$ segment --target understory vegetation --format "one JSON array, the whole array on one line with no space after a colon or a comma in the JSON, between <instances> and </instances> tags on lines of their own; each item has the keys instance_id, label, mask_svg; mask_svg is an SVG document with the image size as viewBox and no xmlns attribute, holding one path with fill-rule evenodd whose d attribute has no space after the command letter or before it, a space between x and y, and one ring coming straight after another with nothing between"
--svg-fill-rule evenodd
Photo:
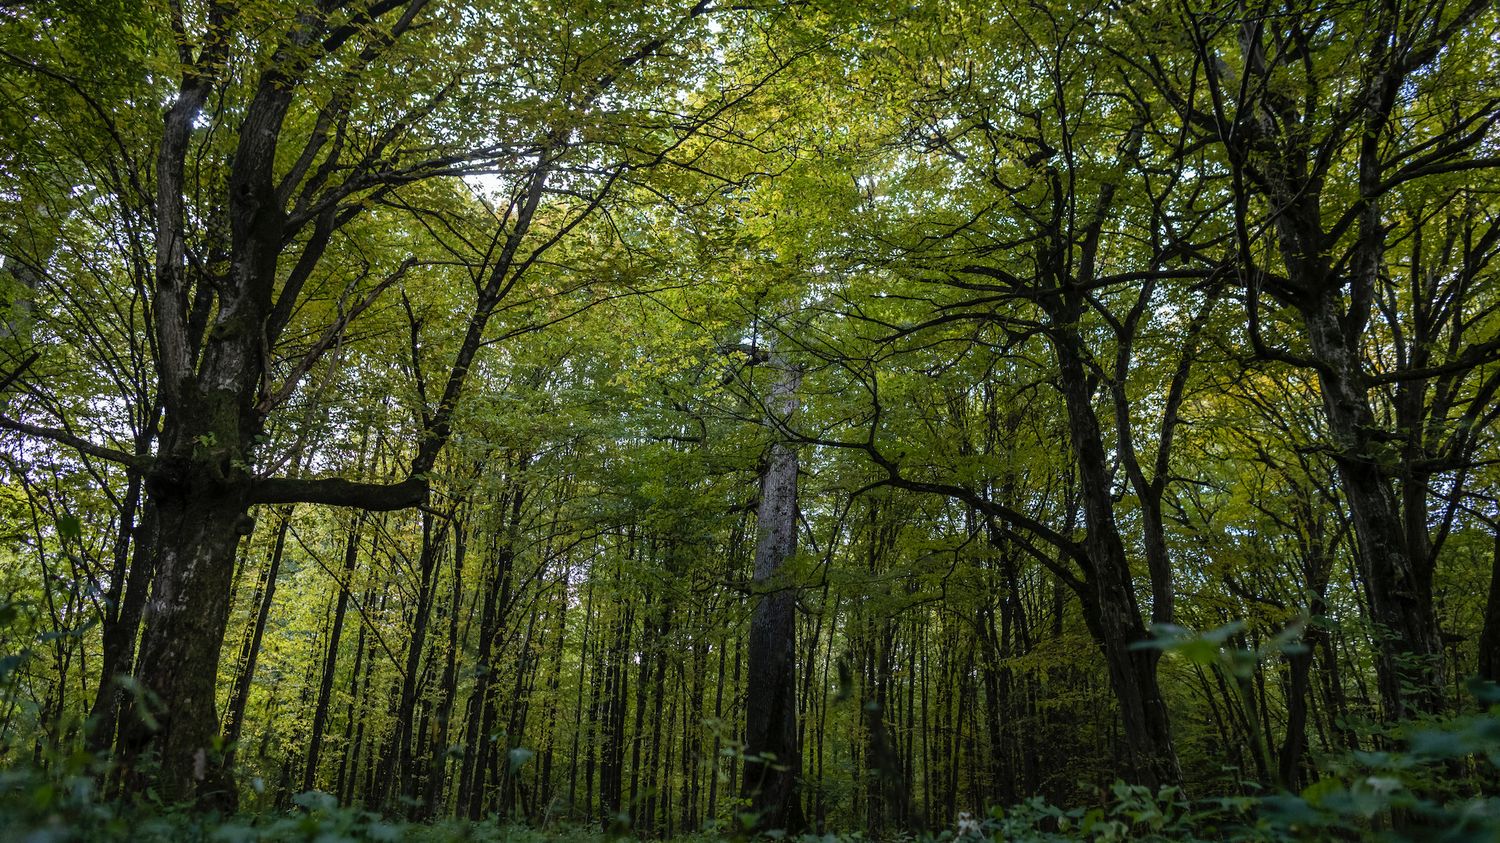
<instances>
[{"instance_id":1,"label":"understory vegetation","mask_svg":"<svg viewBox=\"0 0 1500 843\"><path fill-rule=\"evenodd\" d=\"M0 840L1500 840L1500 8L1485 0L0 0Z\"/></svg>"}]
</instances>

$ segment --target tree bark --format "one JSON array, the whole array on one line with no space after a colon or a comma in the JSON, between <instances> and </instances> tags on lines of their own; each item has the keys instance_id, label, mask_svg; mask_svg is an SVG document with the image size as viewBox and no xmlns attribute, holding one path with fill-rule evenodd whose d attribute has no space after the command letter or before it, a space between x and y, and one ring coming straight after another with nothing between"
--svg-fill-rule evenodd
<instances>
[{"instance_id":1,"label":"tree bark","mask_svg":"<svg viewBox=\"0 0 1500 843\"><path fill-rule=\"evenodd\" d=\"M159 771L155 779L164 800L177 801L195 797L208 806L231 810L238 801L228 771L217 756L218 718L215 708L215 687L221 646L228 621L236 544L250 529L243 483L222 484L209 477L188 475L180 481L163 483L154 496L159 526L156 568L142 636L138 678L159 707L155 725L139 717L130 719L122 731L121 747L126 763L134 769L138 783L147 766L138 762L151 755Z\"/></svg>"},{"instance_id":2,"label":"tree bark","mask_svg":"<svg viewBox=\"0 0 1500 843\"><path fill-rule=\"evenodd\" d=\"M797 477L799 464L796 451L778 435L762 477L753 583L758 600L752 612L749 637L746 754L744 769L744 795L749 799L757 830L781 829L794 834L805 827L798 789L802 759L797 739L795 661L796 591L785 581L784 564L797 550ZM801 371L783 360L775 360L779 374L771 393L770 406L785 419L796 410Z\"/></svg>"},{"instance_id":3,"label":"tree bark","mask_svg":"<svg viewBox=\"0 0 1500 843\"><path fill-rule=\"evenodd\" d=\"M395 729L381 762L379 779L374 797L377 808L383 808L392 787L400 780L396 793L408 796L412 782L413 719L417 701L418 687L436 585L437 563L444 550L451 522L445 518L441 527L434 526L435 516L424 511L422 518L422 547L419 559L418 599L413 611L399 697L394 713Z\"/></svg>"},{"instance_id":4,"label":"tree bark","mask_svg":"<svg viewBox=\"0 0 1500 843\"><path fill-rule=\"evenodd\" d=\"M1443 657L1426 561L1411 558L1406 529L1426 529L1426 524L1404 525L1402 507L1381 465L1378 449L1370 434L1378 428L1365 391L1361 360L1354 340L1346 335L1344 318L1340 317L1342 294L1328 289L1302 312L1311 350L1326 366L1320 373L1321 391L1342 489L1350 506L1371 621L1375 626L1379 690L1386 716L1395 721L1420 712L1442 711Z\"/></svg>"},{"instance_id":5,"label":"tree bark","mask_svg":"<svg viewBox=\"0 0 1500 843\"><path fill-rule=\"evenodd\" d=\"M101 680L89 719L90 724L85 746L91 752L104 752L114 744L120 725L120 708L128 702L117 678L131 675L142 615L149 591L153 566L156 522L154 505L148 502L140 508L140 516L132 525L129 541L130 563L125 571L117 564L114 576L123 580L123 587L114 591L119 604L109 612L114 619L102 629Z\"/></svg>"}]
</instances>

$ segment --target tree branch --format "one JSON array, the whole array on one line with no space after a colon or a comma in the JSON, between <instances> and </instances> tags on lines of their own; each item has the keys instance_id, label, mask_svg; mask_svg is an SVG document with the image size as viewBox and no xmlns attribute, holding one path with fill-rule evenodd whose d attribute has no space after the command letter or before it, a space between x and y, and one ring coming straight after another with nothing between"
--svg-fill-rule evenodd
<instances>
[{"instance_id":1,"label":"tree branch","mask_svg":"<svg viewBox=\"0 0 1500 843\"><path fill-rule=\"evenodd\" d=\"M425 501L429 488L427 479L419 477L409 477L399 483L385 484L357 482L336 478L303 479L281 478L265 478L254 482L250 495L250 502L256 504L279 504L302 503L352 507L368 511L393 511L417 506Z\"/></svg>"},{"instance_id":2,"label":"tree branch","mask_svg":"<svg viewBox=\"0 0 1500 843\"><path fill-rule=\"evenodd\" d=\"M149 467L152 461L150 457L132 455L125 452L98 445L61 429L44 427L0 416L0 429L9 430L29 436L46 440L72 448L80 453L143 471Z\"/></svg>"}]
</instances>

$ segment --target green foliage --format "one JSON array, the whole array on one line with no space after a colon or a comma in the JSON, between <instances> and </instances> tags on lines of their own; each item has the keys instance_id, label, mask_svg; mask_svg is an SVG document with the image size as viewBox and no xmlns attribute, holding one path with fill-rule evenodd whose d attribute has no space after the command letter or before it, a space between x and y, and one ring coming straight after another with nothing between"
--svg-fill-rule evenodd
<instances>
[{"instance_id":1,"label":"green foliage","mask_svg":"<svg viewBox=\"0 0 1500 843\"><path fill-rule=\"evenodd\" d=\"M965 821L957 840L981 831L996 841L1201 841L1214 840L1259 841L1354 839L1400 841L1489 841L1500 835L1500 798L1465 788L1455 793L1449 781L1454 765L1471 768L1480 781L1493 781L1500 772L1500 693L1493 684L1473 683L1470 687L1488 711L1434 723L1409 725L1398 749L1376 753L1356 752L1320 763L1320 779L1298 794L1274 793L1261 796L1186 798L1175 787L1155 791L1117 781L1101 807L1062 809L1035 798L1013 808L996 810L984 822Z\"/></svg>"},{"instance_id":2,"label":"green foliage","mask_svg":"<svg viewBox=\"0 0 1500 843\"><path fill-rule=\"evenodd\" d=\"M612 839L742 824L749 623L761 473L772 442L798 451L797 548L773 585L792 591L803 803L832 839L1161 840L1496 837L1494 689L1463 699L1454 680L1480 669L1497 558L1500 216L1496 190L1500 19L1493 4L1008 3L997 0L415 2L413 27L396 38L402 3L322 2L333 39L295 34L320 15L309 0L0 0L0 658L0 835L36 839ZM180 294L213 340L247 330L225 296L241 257L271 253L258 293L288 305L286 330L257 338L253 356L199 354L193 366L254 358L235 405L265 416L248 437L194 429L177 445L205 474L398 483L429 444L444 440L423 508L365 513L308 504L251 506L209 589L181 591L157 572L150 513L172 472L155 463L180 421L162 410L162 296ZM173 717L132 658L162 594L229 608L204 635L206 732L237 718L232 770L243 812L227 817L99 797L121 784L89 729L110 702L151 735ZM197 71L213 77L184 146L183 228L158 244L163 113ZM1184 787L1133 786L1130 681L1158 694ZM1405 643L1371 598L1386 584L1369 533L1385 528L1414 574L1387 595L1432 610L1429 626ZM263 140L276 143L262 176L280 204L253 226L229 223L234 167ZM772 353L804 370L795 420L771 424ZM266 139L240 137L263 81L290 104ZM1416 690L1448 714L1388 722L1394 696ZM228 58L189 73L221 12ZM283 216L300 223L247 252L234 244ZM160 287L169 256L191 289Z\"/></svg>"}]
</instances>

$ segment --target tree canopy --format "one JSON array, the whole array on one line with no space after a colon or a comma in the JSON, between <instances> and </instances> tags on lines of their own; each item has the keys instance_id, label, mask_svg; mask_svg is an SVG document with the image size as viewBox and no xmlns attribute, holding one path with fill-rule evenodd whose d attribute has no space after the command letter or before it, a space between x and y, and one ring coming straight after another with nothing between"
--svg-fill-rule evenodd
<instances>
[{"instance_id":1,"label":"tree canopy","mask_svg":"<svg viewBox=\"0 0 1500 843\"><path fill-rule=\"evenodd\" d=\"M15 0L0 3L0 758L0 815L25 833L128 834L285 836L478 833L496 822L548 834L826 834L1203 839L1496 833L1500 637L1500 13L1487 1L1220 2L557 0Z\"/></svg>"}]
</instances>

